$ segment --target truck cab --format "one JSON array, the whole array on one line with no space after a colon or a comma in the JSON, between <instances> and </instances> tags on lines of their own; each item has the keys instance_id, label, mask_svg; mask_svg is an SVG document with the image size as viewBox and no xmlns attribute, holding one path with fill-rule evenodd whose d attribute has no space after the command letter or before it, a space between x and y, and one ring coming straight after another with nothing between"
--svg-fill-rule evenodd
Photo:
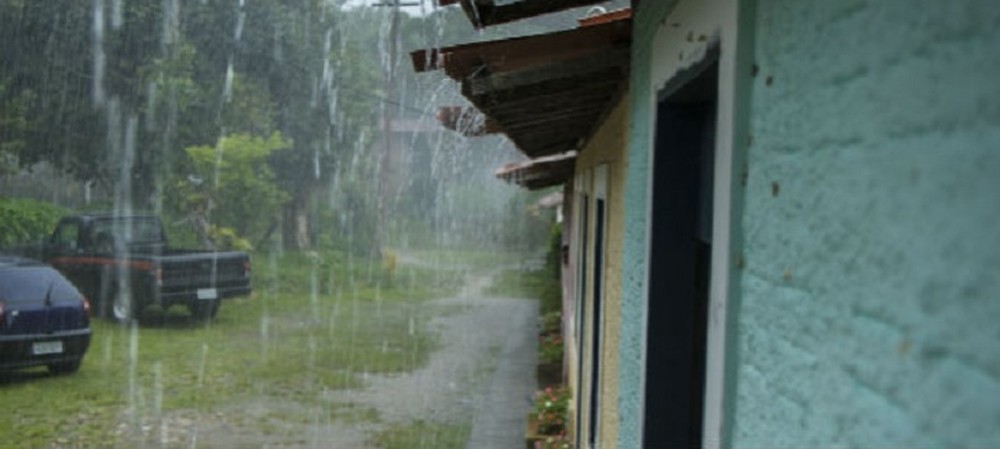
<instances>
[{"instance_id":1,"label":"truck cab","mask_svg":"<svg viewBox=\"0 0 1000 449\"><path fill-rule=\"evenodd\" d=\"M139 317L144 309L153 304L165 309L177 304L185 305L197 318L214 319L223 298L250 294L250 257L245 252L183 249L169 249L161 221L156 215L85 214L65 217L60 220L43 249L43 259L62 272L95 302L95 309L101 315L121 321L128 321Z\"/></svg>"}]
</instances>

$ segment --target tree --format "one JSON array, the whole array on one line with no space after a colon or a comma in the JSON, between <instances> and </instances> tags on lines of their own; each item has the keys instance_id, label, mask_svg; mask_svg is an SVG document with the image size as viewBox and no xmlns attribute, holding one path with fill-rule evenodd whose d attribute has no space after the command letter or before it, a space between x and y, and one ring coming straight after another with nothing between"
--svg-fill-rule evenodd
<instances>
[{"instance_id":1,"label":"tree","mask_svg":"<svg viewBox=\"0 0 1000 449\"><path fill-rule=\"evenodd\" d=\"M258 241L267 235L288 195L276 185L274 174L267 162L270 155L276 151L289 147L293 144L276 132L265 139L244 134L238 134L220 138L215 146L196 146L185 149L191 165L191 172L177 178L171 203L185 212L189 222L202 240L212 246L233 246L233 242L241 242L237 246L248 247L250 241ZM225 241L230 245L219 245Z\"/></svg>"}]
</instances>

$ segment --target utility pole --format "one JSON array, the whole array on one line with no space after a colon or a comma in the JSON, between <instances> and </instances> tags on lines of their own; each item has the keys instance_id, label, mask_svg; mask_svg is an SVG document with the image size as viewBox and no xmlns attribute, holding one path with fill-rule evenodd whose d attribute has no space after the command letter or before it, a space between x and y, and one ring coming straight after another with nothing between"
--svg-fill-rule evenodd
<instances>
[{"instance_id":1,"label":"utility pole","mask_svg":"<svg viewBox=\"0 0 1000 449\"><path fill-rule=\"evenodd\" d=\"M373 256L385 256L385 250L387 223L387 207L389 191L389 165L391 158L392 146L392 116L391 106L395 96L395 75L398 47L399 1L395 0L392 4L386 5L392 8L388 38L388 67L384 75L384 90L387 101L383 103L382 112L382 146L378 164L377 199L377 209L374 240L373 245Z\"/></svg>"},{"instance_id":2,"label":"utility pole","mask_svg":"<svg viewBox=\"0 0 1000 449\"><path fill-rule=\"evenodd\" d=\"M372 252L373 257L384 256L387 233L388 209L390 190L390 166L393 143L392 132L392 120L394 115L391 109L395 103L396 93L396 68L398 60L400 13L400 6L419 6L423 3L413 2L404 3L399 0L389 0L385 3L373 3L372 7L392 7L388 37L388 67L384 75L384 89L386 100L383 104L382 115L382 142L378 165L377 196L377 209L375 231Z\"/></svg>"}]
</instances>

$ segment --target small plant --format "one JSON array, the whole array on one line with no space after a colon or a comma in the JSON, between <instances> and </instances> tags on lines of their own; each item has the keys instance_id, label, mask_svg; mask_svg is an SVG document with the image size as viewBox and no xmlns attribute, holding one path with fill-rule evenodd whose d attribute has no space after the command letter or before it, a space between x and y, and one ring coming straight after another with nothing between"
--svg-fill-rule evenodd
<instances>
[{"instance_id":1,"label":"small plant","mask_svg":"<svg viewBox=\"0 0 1000 449\"><path fill-rule=\"evenodd\" d=\"M539 323L540 329L539 333L543 335L554 333L558 334L561 331L562 317L561 311L554 311L545 314L540 318Z\"/></svg>"},{"instance_id":2,"label":"small plant","mask_svg":"<svg viewBox=\"0 0 1000 449\"><path fill-rule=\"evenodd\" d=\"M535 449L571 449L572 445L567 435L559 435L557 436L548 436L543 439L535 441L533 447Z\"/></svg>"},{"instance_id":3,"label":"small plant","mask_svg":"<svg viewBox=\"0 0 1000 449\"><path fill-rule=\"evenodd\" d=\"M566 432L566 426L568 419L568 404L570 397L569 389L565 387L550 387L536 393L533 409L529 416L537 423L537 432L542 435L557 436L565 436Z\"/></svg>"},{"instance_id":4,"label":"small plant","mask_svg":"<svg viewBox=\"0 0 1000 449\"><path fill-rule=\"evenodd\" d=\"M560 334L557 333L540 336L539 353L539 364L561 364L563 359L563 353L564 347L562 338Z\"/></svg>"}]
</instances>

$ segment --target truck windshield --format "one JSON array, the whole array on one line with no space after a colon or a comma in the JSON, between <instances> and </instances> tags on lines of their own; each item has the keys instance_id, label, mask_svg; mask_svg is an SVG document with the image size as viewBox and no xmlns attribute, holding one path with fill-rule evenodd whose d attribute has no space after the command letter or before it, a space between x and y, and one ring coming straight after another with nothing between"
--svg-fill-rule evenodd
<instances>
[{"instance_id":1,"label":"truck windshield","mask_svg":"<svg viewBox=\"0 0 1000 449\"><path fill-rule=\"evenodd\" d=\"M93 238L99 241L100 237L113 239L113 241L127 244L146 243L159 243L163 241L162 230L158 221L153 218L145 218L124 217L120 218L114 218L102 219L95 222L93 226Z\"/></svg>"}]
</instances>

